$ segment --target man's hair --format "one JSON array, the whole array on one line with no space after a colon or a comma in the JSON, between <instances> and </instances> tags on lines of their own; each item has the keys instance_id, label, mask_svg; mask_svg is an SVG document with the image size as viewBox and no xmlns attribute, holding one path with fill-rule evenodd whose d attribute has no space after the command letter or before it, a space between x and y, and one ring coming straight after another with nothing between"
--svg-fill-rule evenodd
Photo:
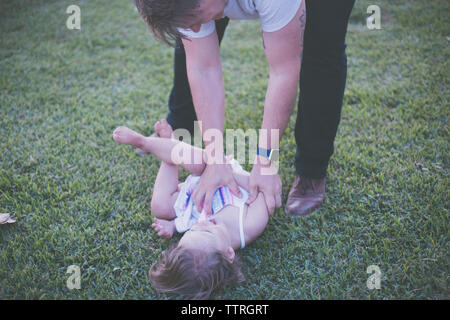
<instances>
[{"instance_id":1,"label":"man's hair","mask_svg":"<svg viewBox=\"0 0 450 320\"><path fill-rule=\"evenodd\" d=\"M149 271L149 278L152 285L158 292L174 293L179 294L188 299L208 299L215 292L231 284L244 281L244 277L240 268L240 262L237 256L231 264L225 258L222 253L218 252L209 253L199 250L191 250L175 245L174 245L163 252L161 259L152 265Z\"/></svg>"},{"instance_id":2,"label":"man's hair","mask_svg":"<svg viewBox=\"0 0 450 320\"><path fill-rule=\"evenodd\" d=\"M173 47L176 45L177 38L186 38L183 34L179 32L177 28L181 26L185 26L186 21L190 18L195 17L198 13L198 8L201 0L133 0L141 16L150 28L151 31L157 39Z\"/></svg>"}]
</instances>

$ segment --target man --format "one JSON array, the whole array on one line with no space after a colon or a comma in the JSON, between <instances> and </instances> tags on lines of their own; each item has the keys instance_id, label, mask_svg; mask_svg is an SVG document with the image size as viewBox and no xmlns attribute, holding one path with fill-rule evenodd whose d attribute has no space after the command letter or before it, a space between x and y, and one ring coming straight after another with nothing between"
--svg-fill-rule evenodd
<instances>
[{"instance_id":1,"label":"man","mask_svg":"<svg viewBox=\"0 0 450 320\"><path fill-rule=\"evenodd\" d=\"M261 128L268 131L278 130L281 139L295 104L298 83L300 77L300 95L295 132L297 147L295 166L298 174L289 193L285 209L290 216L307 215L320 206L324 199L326 175L329 160L333 152L333 144L340 118L347 68L345 37L349 15L354 4L354 0L182 0L135 0L137 8L157 38L167 43L176 40L174 86L170 96L168 121L174 129L185 128L192 132L194 119L202 120L202 134L209 129L219 129L223 134L225 97L223 85L219 46L229 18L234 19L259 18L262 26L264 48L269 65L270 73ZM270 213L281 206L281 180L278 174L262 174L263 170L274 167L268 156L273 147L278 146L279 141L271 141L269 133L268 139L258 139L258 150L250 178L250 203L254 200L259 192L263 192L267 207ZM211 200L216 188L227 184L234 192L239 193L237 185L232 176L229 165L208 161L193 198L200 211L203 203L206 213L211 211ZM222 155L224 150L215 150L217 155ZM213 141L204 140L206 146Z\"/></svg>"}]
</instances>

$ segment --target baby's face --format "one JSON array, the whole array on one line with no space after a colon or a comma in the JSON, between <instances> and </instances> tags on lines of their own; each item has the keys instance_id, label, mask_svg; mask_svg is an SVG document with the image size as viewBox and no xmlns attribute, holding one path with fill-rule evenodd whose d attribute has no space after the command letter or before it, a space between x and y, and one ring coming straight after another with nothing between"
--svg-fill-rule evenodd
<instances>
[{"instance_id":1,"label":"baby's face","mask_svg":"<svg viewBox=\"0 0 450 320\"><path fill-rule=\"evenodd\" d=\"M231 240L229 236L228 231L225 226L220 224L216 224L210 221L202 221L191 227L190 231L186 231L182 238L179 240L179 245L187 248L198 249L214 252L214 251L225 252L227 248L231 247Z\"/></svg>"}]
</instances>

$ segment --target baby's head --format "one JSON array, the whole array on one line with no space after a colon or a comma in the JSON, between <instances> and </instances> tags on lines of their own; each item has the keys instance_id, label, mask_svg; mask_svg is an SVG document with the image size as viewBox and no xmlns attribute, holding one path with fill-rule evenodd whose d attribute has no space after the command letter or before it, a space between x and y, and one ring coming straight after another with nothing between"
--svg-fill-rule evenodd
<instances>
[{"instance_id":1,"label":"baby's head","mask_svg":"<svg viewBox=\"0 0 450 320\"><path fill-rule=\"evenodd\" d=\"M150 281L156 290L160 292L170 292L180 294L189 299L208 299L213 292L230 284L237 282L243 281L244 278L240 269L240 264L231 245L231 241L226 228L222 225L217 225L208 221L204 221L195 225L183 235L178 244L164 251L160 260L153 265L149 272Z\"/></svg>"}]
</instances>

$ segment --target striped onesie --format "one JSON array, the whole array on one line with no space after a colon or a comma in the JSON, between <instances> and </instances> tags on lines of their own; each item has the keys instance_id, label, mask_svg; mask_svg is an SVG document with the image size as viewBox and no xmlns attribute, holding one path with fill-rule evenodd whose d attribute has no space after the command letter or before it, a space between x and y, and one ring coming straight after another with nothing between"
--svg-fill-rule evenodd
<instances>
[{"instance_id":1,"label":"striped onesie","mask_svg":"<svg viewBox=\"0 0 450 320\"><path fill-rule=\"evenodd\" d=\"M195 224L204 219L210 219L211 217L206 217L204 211L199 212L193 202L192 195L200 179L200 176L190 174L182 186L178 196L174 205L175 213L176 213L175 224L177 232L182 233L188 230ZM239 188L243 196L241 199L232 194L228 186L222 186L216 190L213 197L211 206L212 208L212 216L219 212L221 209L227 205L234 205L240 209L240 221L241 247L245 246L245 241L243 239L243 229L242 222L243 208L249 196L249 192L241 187ZM231 163L233 170L238 171L244 170L235 159L231 159Z\"/></svg>"}]
</instances>

